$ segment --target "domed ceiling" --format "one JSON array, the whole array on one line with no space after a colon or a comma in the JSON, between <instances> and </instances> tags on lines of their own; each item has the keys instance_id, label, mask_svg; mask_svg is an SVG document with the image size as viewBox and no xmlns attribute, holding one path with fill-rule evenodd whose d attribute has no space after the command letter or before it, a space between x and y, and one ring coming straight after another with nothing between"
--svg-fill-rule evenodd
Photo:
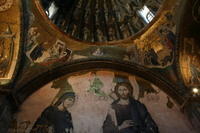
<instances>
[{"instance_id":1,"label":"domed ceiling","mask_svg":"<svg viewBox=\"0 0 200 133\"><path fill-rule=\"evenodd\" d=\"M51 21L62 31L73 38L79 40L89 42L102 42L122 40L129 37L134 35L143 29L146 25L152 21L156 14L160 6L164 0L41 0L41 4L46 14Z\"/></svg>"}]
</instances>

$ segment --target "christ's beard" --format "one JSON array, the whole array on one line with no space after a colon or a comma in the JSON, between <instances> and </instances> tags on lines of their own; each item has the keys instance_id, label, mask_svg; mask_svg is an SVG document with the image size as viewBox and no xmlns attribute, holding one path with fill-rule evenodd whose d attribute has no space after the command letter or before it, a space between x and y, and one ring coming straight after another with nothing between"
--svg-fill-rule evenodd
<instances>
[{"instance_id":1,"label":"christ's beard","mask_svg":"<svg viewBox=\"0 0 200 133\"><path fill-rule=\"evenodd\" d=\"M120 98L124 100L128 100L129 98L129 96L127 95L121 95Z\"/></svg>"}]
</instances>

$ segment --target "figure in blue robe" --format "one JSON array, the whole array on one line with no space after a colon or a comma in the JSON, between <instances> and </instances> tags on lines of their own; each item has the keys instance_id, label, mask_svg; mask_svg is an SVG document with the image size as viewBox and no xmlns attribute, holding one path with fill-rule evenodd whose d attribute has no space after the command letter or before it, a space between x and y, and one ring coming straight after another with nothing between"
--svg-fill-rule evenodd
<instances>
[{"instance_id":1,"label":"figure in blue robe","mask_svg":"<svg viewBox=\"0 0 200 133\"><path fill-rule=\"evenodd\" d=\"M74 99L75 95L73 92L67 92L59 98L59 99L52 107L52 105L48 107L43 111L41 115L35 123L30 133L72 133L73 131L73 127L71 113L66 109L74 103Z\"/></svg>"}]
</instances>

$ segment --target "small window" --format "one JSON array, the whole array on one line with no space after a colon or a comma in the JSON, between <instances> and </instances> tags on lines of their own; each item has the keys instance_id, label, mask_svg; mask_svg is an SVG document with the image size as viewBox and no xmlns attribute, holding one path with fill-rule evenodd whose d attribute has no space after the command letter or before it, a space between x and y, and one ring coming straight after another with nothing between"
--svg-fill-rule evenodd
<instances>
[{"instance_id":1,"label":"small window","mask_svg":"<svg viewBox=\"0 0 200 133\"><path fill-rule=\"evenodd\" d=\"M55 5L53 1L50 6L46 12L47 16L51 19L57 11L58 9Z\"/></svg>"},{"instance_id":2,"label":"small window","mask_svg":"<svg viewBox=\"0 0 200 133\"><path fill-rule=\"evenodd\" d=\"M139 13L139 14L143 19L146 23L150 23L153 19L155 16L149 9L145 4L145 6L137 12Z\"/></svg>"}]
</instances>

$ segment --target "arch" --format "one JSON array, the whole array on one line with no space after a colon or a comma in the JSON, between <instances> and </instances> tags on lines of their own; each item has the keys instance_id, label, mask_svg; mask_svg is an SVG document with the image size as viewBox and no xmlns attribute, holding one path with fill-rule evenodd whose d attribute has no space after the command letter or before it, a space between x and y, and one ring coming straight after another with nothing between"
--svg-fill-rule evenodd
<instances>
[{"instance_id":1,"label":"arch","mask_svg":"<svg viewBox=\"0 0 200 133\"><path fill-rule=\"evenodd\" d=\"M183 100L178 94L176 91L176 86L167 81L165 78L157 74L146 68L140 66L136 64L131 64L127 62L123 62L108 60L101 60L103 59L97 60L98 59L94 60L83 60L78 62L70 63L64 65L48 71L35 78L29 82L24 85L24 86L20 88L16 88L12 93L12 96L15 100L16 105L19 106L26 100L26 98L36 91L41 87L53 80L62 76L70 74L76 72L92 70L98 69L111 70L119 71L131 74L137 76L146 80L156 85L162 89L165 93L171 97L179 104L181 104Z\"/></svg>"}]
</instances>

